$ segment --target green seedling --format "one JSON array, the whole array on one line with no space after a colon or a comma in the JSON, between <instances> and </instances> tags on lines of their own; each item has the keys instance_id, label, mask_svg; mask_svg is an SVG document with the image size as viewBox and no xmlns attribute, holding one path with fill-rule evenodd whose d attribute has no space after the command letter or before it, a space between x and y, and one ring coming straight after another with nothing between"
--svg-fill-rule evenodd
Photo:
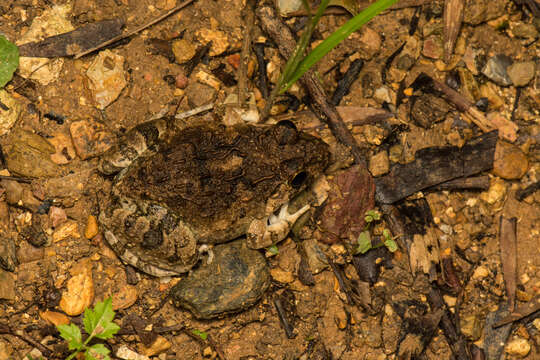
<instances>
[{"instance_id":1,"label":"green seedling","mask_svg":"<svg viewBox=\"0 0 540 360\"><path fill-rule=\"evenodd\" d=\"M73 359L79 353L84 352L85 360L110 360L109 354L110 350L100 343L91 345L88 345L91 340L95 338L106 340L111 338L118 332L120 328L113 320L115 313L112 308L112 299L108 298L102 302L98 302L95 306L93 310L88 308L85 310L83 319L84 329L89 335L83 343L81 331L75 324L71 323L67 325L58 325L57 327L60 333L60 336L68 342L68 348L75 351L65 360Z\"/></svg>"},{"instance_id":2,"label":"green seedling","mask_svg":"<svg viewBox=\"0 0 540 360\"><path fill-rule=\"evenodd\" d=\"M370 210L366 212L365 217L366 225L364 229L358 237L357 242L357 246L355 250L355 254L363 254L372 249L377 248L385 245L390 252L395 252L398 248L397 244L395 241L395 237L392 237L390 232L388 229L384 229L382 235L383 238L382 243L374 246L372 245L370 228L374 222L381 220L381 213L375 210Z\"/></svg>"},{"instance_id":3,"label":"green seedling","mask_svg":"<svg viewBox=\"0 0 540 360\"><path fill-rule=\"evenodd\" d=\"M289 59L279 80L277 88L280 94L286 92L297 80L323 57L351 34L356 31L378 14L397 2L397 0L380 0L371 5L356 15L325 39L306 56L304 55L314 30L326 8L329 4L330 0L322 0L314 16L311 15L310 8L306 0L303 2L308 14L309 22L298 42L295 50L293 54Z\"/></svg>"},{"instance_id":4,"label":"green seedling","mask_svg":"<svg viewBox=\"0 0 540 360\"><path fill-rule=\"evenodd\" d=\"M208 334L206 332L199 330L195 329L191 331L192 333L193 334L197 336L203 340L206 341L208 337Z\"/></svg>"},{"instance_id":5,"label":"green seedling","mask_svg":"<svg viewBox=\"0 0 540 360\"><path fill-rule=\"evenodd\" d=\"M0 35L0 90L12 79L14 73L18 66L19 62L19 51L17 46L6 39L4 36Z\"/></svg>"}]
</instances>

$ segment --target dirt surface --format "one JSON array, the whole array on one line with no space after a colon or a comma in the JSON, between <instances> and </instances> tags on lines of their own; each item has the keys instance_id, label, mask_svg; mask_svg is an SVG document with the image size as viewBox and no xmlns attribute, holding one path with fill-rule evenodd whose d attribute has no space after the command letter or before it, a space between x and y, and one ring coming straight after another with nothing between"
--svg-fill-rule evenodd
<instances>
[{"instance_id":1,"label":"dirt surface","mask_svg":"<svg viewBox=\"0 0 540 360\"><path fill-rule=\"evenodd\" d=\"M30 80L22 79L24 63L0 100L19 112L13 124L0 112L5 174L32 178L32 183L1 179L0 226L0 359L67 358L67 345L52 325L71 321L80 325L84 309L112 295L118 324L128 333L105 342L114 355L122 346L158 359L384 359L388 358L463 359L483 348L487 359L540 359L540 322L537 312L494 332L491 318L510 306L521 307L540 294L540 191L520 196L522 190L540 181L540 131L539 18L530 11L538 1L467 1L463 21L452 55L445 59L444 1L402 2L424 4L386 11L352 35L316 65L317 74L329 97L354 61L360 59L365 63L338 108L366 156L372 175L383 177L394 163L411 163L417 150L432 146L459 146L483 133L458 109L429 88L409 88L421 72L449 85L482 111L504 139L498 141L493 170L481 174L487 182L479 190L424 190L396 204L395 210L409 217L407 226L400 233L390 220L391 207L383 207L385 218L370 229L377 240L385 228L391 229L400 247L394 254L382 247L355 258L351 254L356 237L328 235L319 218L323 207L312 210L303 228L277 245L277 254L266 253L273 284L256 306L216 320L197 320L189 311L175 308L167 294L182 278L154 278L123 264L108 246L96 219L114 180L96 171L100 156L131 128L153 118L181 113L211 102L217 107L201 116L231 119L230 112L218 108L230 94L236 93L244 26L241 0L198 0L178 12L114 46L79 58L55 58ZM0 3L0 33L19 44L66 32L92 22L121 17L129 30L148 22L177 5L174 0L142 1L115 0L75 1L14 0ZM328 194L338 198L358 193L359 181L346 181L352 158L347 148L310 112L305 90L298 83L272 109L273 120L287 119L331 145L333 165L327 170ZM269 82L275 83L284 59L256 21L252 33L253 42L263 43ZM258 85L258 59L252 50L248 59L248 84L259 112L266 102ZM323 17L313 37L316 44L351 17L344 12ZM54 12L60 19L40 26L52 33L28 39L33 22ZM293 31L301 31L306 20L303 16L284 19ZM95 70L110 75L102 89L92 77ZM199 62L192 60L210 40L212 45ZM206 340L192 334L194 329L210 335ZM391 111L390 117L376 117L383 109ZM504 220L515 218L515 232ZM485 68L503 66L502 74ZM428 217L418 209L432 209ZM290 324L286 331L280 317Z\"/></svg>"}]
</instances>

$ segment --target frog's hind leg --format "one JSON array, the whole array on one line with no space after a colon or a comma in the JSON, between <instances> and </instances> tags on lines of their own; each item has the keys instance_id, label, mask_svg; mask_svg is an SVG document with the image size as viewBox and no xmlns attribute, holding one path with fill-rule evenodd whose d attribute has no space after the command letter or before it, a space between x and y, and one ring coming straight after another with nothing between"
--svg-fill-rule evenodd
<instances>
[{"instance_id":1,"label":"frog's hind leg","mask_svg":"<svg viewBox=\"0 0 540 360\"><path fill-rule=\"evenodd\" d=\"M163 142L167 135L171 132L172 122L170 118L162 118L156 120L150 121L140 124L128 131L120 141L102 156L99 165L100 172L106 175L111 175L117 173L127 167L141 155L150 151L157 151L160 143Z\"/></svg>"}]
</instances>

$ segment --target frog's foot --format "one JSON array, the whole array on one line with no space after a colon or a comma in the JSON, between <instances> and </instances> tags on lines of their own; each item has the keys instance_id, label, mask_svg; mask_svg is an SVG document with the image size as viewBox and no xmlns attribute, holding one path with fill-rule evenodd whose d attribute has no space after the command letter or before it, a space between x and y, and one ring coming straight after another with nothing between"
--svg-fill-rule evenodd
<instances>
[{"instance_id":1,"label":"frog's foot","mask_svg":"<svg viewBox=\"0 0 540 360\"><path fill-rule=\"evenodd\" d=\"M197 242L193 233L183 222L164 208L153 204L149 206L138 206L128 201L112 210L112 214L101 213L100 220L105 228L104 237L117 255L125 262L148 274L159 277L166 276L174 276L188 271L198 262Z\"/></svg>"},{"instance_id":2,"label":"frog's foot","mask_svg":"<svg viewBox=\"0 0 540 360\"><path fill-rule=\"evenodd\" d=\"M284 204L281 208L277 216L273 214L267 219L255 219L250 225L246 235L248 247L255 249L265 248L277 243L285 238L289 234L290 230L299 217L309 210L310 205L306 205L294 213L289 215L288 208L288 204Z\"/></svg>"}]
</instances>

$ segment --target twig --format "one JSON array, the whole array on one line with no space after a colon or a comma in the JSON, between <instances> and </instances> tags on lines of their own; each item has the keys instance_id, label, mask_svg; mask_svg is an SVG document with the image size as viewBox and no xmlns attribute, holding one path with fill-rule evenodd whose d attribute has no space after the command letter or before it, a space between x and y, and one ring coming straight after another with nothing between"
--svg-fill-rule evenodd
<instances>
[{"instance_id":1,"label":"twig","mask_svg":"<svg viewBox=\"0 0 540 360\"><path fill-rule=\"evenodd\" d=\"M25 331L21 330L12 330L9 326L4 324L0 324L0 334L9 334L18 337L22 340L35 347L39 349L44 356L49 357L53 354L53 350L44 345L30 337Z\"/></svg>"},{"instance_id":2,"label":"twig","mask_svg":"<svg viewBox=\"0 0 540 360\"><path fill-rule=\"evenodd\" d=\"M190 4L195 0L186 0L184 2L153 20L134 29L125 33L112 38L104 42L97 46L82 52L74 56L74 59L77 59L94 51L102 48L115 42L131 36L157 23Z\"/></svg>"},{"instance_id":3,"label":"twig","mask_svg":"<svg viewBox=\"0 0 540 360\"><path fill-rule=\"evenodd\" d=\"M291 325L287 319L286 315L281 302L279 298L275 297L273 300L274 305L276 309L278 316L279 319L288 339L293 339L295 336L293 327Z\"/></svg>"},{"instance_id":4,"label":"twig","mask_svg":"<svg viewBox=\"0 0 540 360\"><path fill-rule=\"evenodd\" d=\"M365 156L351 133L341 118L335 107L330 104L323 88L312 70L308 70L300 80L307 89L313 100L313 109L317 116L325 121L328 125L334 136L342 143L351 148L351 151L356 163L366 165ZM294 52L296 42L288 27L283 24L278 18L274 9L268 6L263 6L256 10L264 31L271 37L278 46L279 51L284 58L290 58Z\"/></svg>"},{"instance_id":5,"label":"twig","mask_svg":"<svg viewBox=\"0 0 540 360\"><path fill-rule=\"evenodd\" d=\"M196 115L205 111L212 109L214 106L213 102L199 107L180 113L176 114L174 118L178 120L187 118L191 116Z\"/></svg>"},{"instance_id":6,"label":"twig","mask_svg":"<svg viewBox=\"0 0 540 360\"><path fill-rule=\"evenodd\" d=\"M251 34L254 23L254 12L255 0L247 0L241 16L245 19L242 48L240 58L240 64L238 70L238 106L242 107L246 105L247 83L247 68L249 60L249 56L251 45Z\"/></svg>"}]
</instances>

